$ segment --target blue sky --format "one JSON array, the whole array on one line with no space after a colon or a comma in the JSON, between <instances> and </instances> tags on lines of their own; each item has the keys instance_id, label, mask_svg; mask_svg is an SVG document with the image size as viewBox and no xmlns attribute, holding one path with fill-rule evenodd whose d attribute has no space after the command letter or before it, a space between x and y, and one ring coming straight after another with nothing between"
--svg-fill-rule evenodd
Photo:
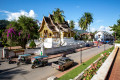
<instances>
[{"instance_id":1,"label":"blue sky","mask_svg":"<svg viewBox=\"0 0 120 80\"><path fill-rule=\"evenodd\" d=\"M116 23L117 20L120 19L120 0L1 0L0 7L0 19L15 19L21 14L23 14L31 16L40 21L42 21L43 16L47 16L51 13L52 15L52 11L56 9L54 8L59 8L64 11L65 19L66 20L74 20L76 25L75 29L79 29L79 28L77 23L80 18L84 13L85 12L89 12L93 14L93 17L94 21L91 25L91 31L100 30L104 30L108 31L111 29L107 26L111 26ZM12 14L13 13L15 14Z\"/></svg>"}]
</instances>

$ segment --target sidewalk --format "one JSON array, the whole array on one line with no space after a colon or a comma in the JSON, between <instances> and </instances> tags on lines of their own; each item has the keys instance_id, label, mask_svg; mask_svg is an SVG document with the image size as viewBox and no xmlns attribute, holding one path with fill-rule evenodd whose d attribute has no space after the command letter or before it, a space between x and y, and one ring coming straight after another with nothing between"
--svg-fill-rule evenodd
<instances>
[{"instance_id":1,"label":"sidewalk","mask_svg":"<svg viewBox=\"0 0 120 80\"><path fill-rule=\"evenodd\" d=\"M71 55L71 51L67 52L69 51L61 53L60 53L52 55L50 55L49 54L48 59L50 59L54 58L59 57L66 53L70 53ZM82 48L82 51L88 49L89 49L93 47L97 47L96 46L92 46L90 47L86 47ZM77 49L74 50L77 52L81 51L81 48Z\"/></svg>"},{"instance_id":2,"label":"sidewalk","mask_svg":"<svg viewBox=\"0 0 120 80\"><path fill-rule=\"evenodd\" d=\"M120 47L118 52L114 63L110 74L109 80L120 80ZM108 80L108 79L107 78L107 80Z\"/></svg>"}]
</instances>

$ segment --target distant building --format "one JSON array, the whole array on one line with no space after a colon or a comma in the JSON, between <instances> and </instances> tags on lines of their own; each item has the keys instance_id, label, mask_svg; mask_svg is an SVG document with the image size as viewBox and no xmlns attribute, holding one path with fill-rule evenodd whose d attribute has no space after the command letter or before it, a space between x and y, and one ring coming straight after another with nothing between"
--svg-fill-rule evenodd
<instances>
[{"instance_id":1,"label":"distant building","mask_svg":"<svg viewBox=\"0 0 120 80\"><path fill-rule=\"evenodd\" d=\"M88 39L93 39L94 37L95 36L91 33L82 33L81 36L84 37L86 36L84 35L88 36Z\"/></svg>"},{"instance_id":2,"label":"distant building","mask_svg":"<svg viewBox=\"0 0 120 80\"><path fill-rule=\"evenodd\" d=\"M105 31L98 31L95 35L95 40L98 41L113 41L114 39L114 37L112 36L113 35Z\"/></svg>"}]
</instances>

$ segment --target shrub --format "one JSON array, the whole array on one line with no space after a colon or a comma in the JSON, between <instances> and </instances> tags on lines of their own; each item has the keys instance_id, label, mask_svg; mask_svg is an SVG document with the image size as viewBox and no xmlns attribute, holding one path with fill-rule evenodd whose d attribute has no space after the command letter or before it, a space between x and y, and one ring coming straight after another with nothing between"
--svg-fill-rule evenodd
<instances>
[{"instance_id":1,"label":"shrub","mask_svg":"<svg viewBox=\"0 0 120 80\"><path fill-rule=\"evenodd\" d=\"M79 40L79 36L76 34L72 37L76 40Z\"/></svg>"},{"instance_id":2,"label":"shrub","mask_svg":"<svg viewBox=\"0 0 120 80\"><path fill-rule=\"evenodd\" d=\"M108 52L103 54L104 55L100 60L95 63L91 64L91 67L85 71L83 76L82 76L81 80L90 80L96 73L101 66L103 62L104 64L105 59L106 60L110 53ZM111 50L111 49L110 48L110 50Z\"/></svg>"},{"instance_id":3,"label":"shrub","mask_svg":"<svg viewBox=\"0 0 120 80\"><path fill-rule=\"evenodd\" d=\"M36 45L34 41L35 40L32 40L29 46L31 48L37 47L36 46Z\"/></svg>"},{"instance_id":4,"label":"shrub","mask_svg":"<svg viewBox=\"0 0 120 80\"><path fill-rule=\"evenodd\" d=\"M88 39L88 41L93 41L93 39Z\"/></svg>"},{"instance_id":5,"label":"shrub","mask_svg":"<svg viewBox=\"0 0 120 80\"><path fill-rule=\"evenodd\" d=\"M115 43L120 43L120 40L116 40Z\"/></svg>"}]
</instances>

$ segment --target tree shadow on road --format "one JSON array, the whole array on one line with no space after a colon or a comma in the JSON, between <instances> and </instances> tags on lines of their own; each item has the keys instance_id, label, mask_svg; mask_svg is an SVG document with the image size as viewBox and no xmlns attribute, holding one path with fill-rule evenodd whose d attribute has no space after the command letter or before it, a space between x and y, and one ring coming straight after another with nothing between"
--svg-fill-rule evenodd
<instances>
[{"instance_id":1,"label":"tree shadow on road","mask_svg":"<svg viewBox=\"0 0 120 80\"><path fill-rule=\"evenodd\" d=\"M2 70L0 70L0 80L12 80L15 76L19 74L19 75L23 75L28 73L28 71L26 71L19 69L14 69L18 67L13 67L13 68Z\"/></svg>"},{"instance_id":2,"label":"tree shadow on road","mask_svg":"<svg viewBox=\"0 0 120 80\"><path fill-rule=\"evenodd\" d=\"M70 69L78 65L77 61L76 63L75 61L74 64L69 67L65 69L65 71ZM63 70L63 72L64 72L64 71Z\"/></svg>"}]
</instances>

